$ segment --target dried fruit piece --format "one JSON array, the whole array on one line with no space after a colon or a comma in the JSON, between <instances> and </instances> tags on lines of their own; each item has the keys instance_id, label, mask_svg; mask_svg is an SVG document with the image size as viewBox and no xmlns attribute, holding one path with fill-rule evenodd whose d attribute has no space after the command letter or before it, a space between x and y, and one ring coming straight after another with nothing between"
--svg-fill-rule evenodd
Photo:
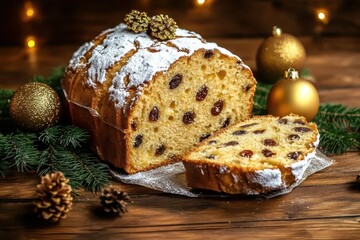
<instances>
[{"instance_id":1,"label":"dried fruit piece","mask_svg":"<svg viewBox=\"0 0 360 240\"><path fill-rule=\"evenodd\" d=\"M288 158L295 160L297 160L297 158L303 153L298 151L296 152L291 152L288 154L287 155Z\"/></svg>"},{"instance_id":2,"label":"dried fruit piece","mask_svg":"<svg viewBox=\"0 0 360 240\"><path fill-rule=\"evenodd\" d=\"M249 150L244 150L242 151L238 154L242 157L244 157L251 158L253 155L253 151Z\"/></svg>"},{"instance_id":3,"label":"dried fruit piece","mask_svg":"<svg viewBox=\"0 0 360 240\"><path fill-rule=\"evenodd\" d=\"M169 89L174 89L178 87L182 81L182 77L183 78L181 74L176 74L171 80L169 83Z\"/></svg>"},{"instance_id":4,"label":"dried fruit piece","mask_svg":"<svg viewBox=\"0 0 360 240\"><path fill-rule=\"evenodd\" d=\"M230 146L234 146L239 144L239 142L235 141L231 141L224 144L225 147Z\"/></svg>"},{"instance_id":5,"label":"dried fruit piece","mask_svg":"<svg viewBox=\"0 0 360 240\"><path fill-rule=\"evenodd\" d=\"M199 142L201 142L211 136L211 134L209 133L205 133L207 134L204 134L200 137Z\"/></svg>"},{"instance_id":6,"label":"dried fruit piece","mask_svg":"<svg viewBox=\"0 0 360 240\"><path fill-rule=\"evenodd\" d=\"M261 129L253 131L254 134L261 134L265 132L265 129Z\"/></svg>"},{"instance_id":7,"label":"dried fruit piece","mask_svg":"<svg viewBox=\"0 0 360 240\"><path fill-rule=\"evenodd\" d=\"M204 55L204 58L209 58L213 55L213 51L211 50L207 50Z\"/></svg>"},{"instance_id":8,"label":"dried fruit piece","mask_svg":"<svg viewBox=\"0 0 360 240\"><path fill-rule=\"evenodd\" d=\"M276 155L276 153L273 153L271 150L265 149L263 151L262 149L262 154L266 157L273 157L271 156Z\"/></svg>"},{"instance_id":9,"label":"dried fruit piece","mask_svg":"<svg viewBox=\"0 0 360 240\"><path fill-rule=\"evenodd\" d=\"M159 156L163 154L165 152L166 148L163 144L161 145L157 148L155 152L155 156Z\"/></svg>"},{"instance_id":10,"label":"dried fruit piece","mask_svg":"<svg viewBox=\"0 0 360 240\"><path fill-rule=\"evenodd\" d=\"M300 136L296 134L292 134L288 136L288 139L291 141L300 139Z\"/></svg>"},{"instance_id":11,"label":"dried fruit piece","mask_svg":"<svg viewBox=\"0 0 360 240\"><path fill-rule=\"evenodd\" d=\"M230 118L227 118L222 125L221 128L226 128L230 123Z\"/></svg>"},{"instance_id":12,"label":"dried fruit piece","mask_svg":"<svg viewBox=\"0 0 360 240\"><path fill-rule=\"evenodd\" d=\"M295 126L294 131L298 132L302 132L302 133L311 131L309 128L305 127L296 127Z\"/></svg>"},{"instance_id":13,"label":"dried fruit piece","mask_svg":"<svg viewBox=\"0 0 360 240\"><path fill-rule=\"evenodd\" d=\"M306 125L305 124L301 119L298 119L294 121L294 123L302 125Z\"/></svg>"},{"instance_id":14,"label":"dried fruit piece","mask_svg":"<svg viewBox=\"0 0 360 240\"><path fill-rule=\"evenodd\" d=\"M211 114L214 116L216 116L220 114L223 108L223 101L221 100L217 100L219 101L215 102L211 110Z\"/></svg>"},{"instance_id":15,"label":"dried fruit piece","mask_svg":"<svg viewBox=\"0 0 360 240\"><path fill-rule=\"evenodd\" d=\"M197 92L196 97L196 101L203 101L207 95L208 93L208 87L206 85L202 85L204 86L201 86Z\"/></svg>"},{"instance_id":16,"label":"dried fruit piece","mask_svg":"<svg viewBox=\"0 0 360 240\"><path fill-rule=\"evenodd\" d=\"M242 128L246 128L256 125L258 125L258 123L250 123L252 124L248 124L240 126Z\"/></svg>"},{"instance_id":17,"label":"dried fruit piece","mask_svg":"<svg viewBox=\"0 0 360 240\"><path fill-rule=\"evenodd\" d=\"M265 139L263 142L264 145L267 146L276 146L277 144L275 140L271 139Z\"/></svg>"},{"instance_id":18,"label":"dried fruit piece","mask_svg":"<svg viewBox=\"0 0 360 240\"><path fill-rule=\"evenodd\" d=\"M215 155L213 154L206 156L207 159L215 159Z\"/></svg>"},{"instance_id":19,"label":"dried fruit piece","mask_svg":"<svg viewBox=\"0 0 360 240\"><path fill-rule=\"evenodd\" d=\"M135 138L135 140L133 146L133 147L138 148L142 143L143 139L143 135L139 134L141 135L137 135Z\"/></svg>"},{"instance_id":20,"label":"dried fruit piece","mask_svg":"<svg viewBox=\"0 0 360 240\"><path fill-rule=\"evenodd\" d=\"M131 129L134 131L138 130L137 129L137 124L134 120L131 124Z\"/></svg>"},{"instance_id":21,"label":"dried fruit piece","mask_svg":"<svg viewBox=\"0 0 360 240\"><path fill-rule=\"evenodd\" d=\"M288 119L284 118L282 118L278 120L278 123L286 125L288 123Z\"/></svg>"},{"instance_id":22,"label":"dried fruit piece","mask_svg":"<svg viewBox=\"0 0 360 240\"><path fill-rule=\"evenodd\" d=\"M194 112L190 111L189 111L185 113L184 112L183 119L184 124L190 124L194 122L195 114Z\"/></svg>"},{"instance_id":23,"label":"dried fruit piece","mask_svg":"<svg viewBox=\"0 0 360 240\"><path fill-rule=\"evenodd\" d=\"M247 92L251 89L252 85L248 84L250 85L246 85L244 88L244 91Z\"/></svg>"},{"instance_id":24,"label":"dried fruit piece","mask_svg":"<svg viewBox=\"0 0 360 240\"><path fill-rule=\"evenodd\" d=\"M150 112L149 115L149 121L157 121L159 117L159 110L155 105Z\"/></svg>"},{"instance_id":25,"label":"dried fruit piece","mask_svg":"<svg viewBox=\"0 0 360 240\"><path fill-rule=\"evenodd\" d=\"M247 131L243 130L239 130L235 131L231 134L234 135L243 135L247 133Z\"/></svg>"},{"instance_id":26,"label":"dried fruit piece","mask_svg":"<svg viewBox=\"0 0 360 240\"><path fill-rule=\"evenodd\" d=\"M213 140L212 140L208 142L208 145L212 145L217 143L217 141Z\"/></svg>"}]
</instances>

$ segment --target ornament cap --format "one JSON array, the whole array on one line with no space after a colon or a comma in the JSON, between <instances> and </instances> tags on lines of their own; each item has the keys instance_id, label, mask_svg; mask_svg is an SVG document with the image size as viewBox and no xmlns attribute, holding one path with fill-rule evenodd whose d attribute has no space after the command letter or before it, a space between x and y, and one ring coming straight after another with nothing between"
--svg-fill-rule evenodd
<instances>
[{"instance_id":1,"label":"ornament cap","mask_svg":"<svg viewBox=\"0 0 360 240\"><path fill-rule=\"evenodd\" d=\"M297 71L293 68L289 68L286 72L285 70L284 77L284 78L289 79L298 79L299 77L298 71Z\"/></svg>"},{"instance_id":2,"label":"ornament cap","mask_svg":"<svg viewBox=\"0 0 360 240\"><path fill-rule=\"evenodd\" d=\"M282 29L277 26L273 26L273 31L272 32L273 36L274 36L278 37L282 35Z\"/></svg>"}]
</instances>

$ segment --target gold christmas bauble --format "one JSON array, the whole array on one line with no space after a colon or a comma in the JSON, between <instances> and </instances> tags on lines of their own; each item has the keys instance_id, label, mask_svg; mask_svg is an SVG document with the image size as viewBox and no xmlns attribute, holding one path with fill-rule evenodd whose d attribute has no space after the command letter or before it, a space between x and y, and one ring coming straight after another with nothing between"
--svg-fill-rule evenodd
<instances>
[{"instance_id":1,"label":"gold christmas bauble","mask_svg":"<svg viewBox=\"0 0 360 240\"><path fill-rule=\"evenodd\" d=\"M61 112L61 102L59 97L55 91L52 88L45 84L36 82L33 82L26 84L18 89L13 96L10 102L9 110L11 119L22 129L30 131L39 131L44 129L54 124L59 120Z\"/></svg>"},{"instance_id":2,"label":"gold christmas bauble","mask_svg":"<svg viewBox=\"0 0 360 240\"><path fill-rule=\"evenodd\" d=\"M298 77L298 73L295 69L291 68L285 72L285 78L276 82L269 92L267 100L267 109L268 113L277 116L283 116L287 115L291 113L297 114L305 117L309 122L313 119L317 113L319 106L319 96L317 91L313 84L306 80Z\"/></svg>"},{"instance_id":3,"label":"gold christmas bauble","mask_svg":"<svg viewBox=\"0 0 360 240\"><path fill-rule=\"evenodd\" d=\"M306 53L304 48L301 42L297 38L292 35L283 33L281 29L275 26L274 25L273 31L273 35L264 40L258 49L256 59L257 69L260 79L264 79L262 80L273 83L282 78L284 71L292 67L299 70L303 69L305 63Z\"/></svg>"}]
</instances>

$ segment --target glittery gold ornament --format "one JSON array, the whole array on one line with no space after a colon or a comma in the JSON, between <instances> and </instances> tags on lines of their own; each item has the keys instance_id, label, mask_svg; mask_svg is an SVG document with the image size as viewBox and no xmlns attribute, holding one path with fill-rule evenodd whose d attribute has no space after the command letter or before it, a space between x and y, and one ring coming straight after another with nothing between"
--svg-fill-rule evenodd
<instances>
[{"instance_id":1,"label":"glittery gold ornament","mask_svg":"<svg viewBox=\"0 0 360 240\"><path fill-rule=\"evenodd\" d=\"M19 88L15 93L10 102L9 110L11 119L21 128L25 130L34 131L39 131L54 124L59 120L61 112L61 102L58 95L52 88L45 84L36 82L31 82Z\"/></svg>"},{"instance_id":2,"label":"glittery gold ornament","mask_svg":"<svg viewBox=\"0 0 360 240\"><path fill-rule=\"evenodd\" d=\"M299 78L298 73L295 69L291 68L285 72L285 76L284 79L278 81L271 89L268 95L267 102L267 109L268 113L277 116L284 116L292 113L304 116L310 122L315 116L318 110L319 106L319 98L318 93L315 87L307 80Z\"/></svg>"},{"instance_id":3,"label":"glittery gold ornament","mask_svg":"<svg viewBox=\"0 0 360 240\"><path fill-rule=\"evenodd\" d=\"M273 83L282 78L284 71L292 67L299 70L303 69L305 62L306 55L305 50L301 42L297 38L292 35L283 33L281 29L275 26L273 28L273 35L264 40L258 50L256 59L257 69L260 79Z\"/></svg>"}]
</instances>

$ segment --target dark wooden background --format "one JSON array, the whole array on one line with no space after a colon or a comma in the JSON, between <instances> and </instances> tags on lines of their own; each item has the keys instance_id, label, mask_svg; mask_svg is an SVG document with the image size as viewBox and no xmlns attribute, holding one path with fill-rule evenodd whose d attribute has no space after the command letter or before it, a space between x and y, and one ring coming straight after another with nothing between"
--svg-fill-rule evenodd
<instances>
[{"instance_id":1,"label":"dark wooden background","mask_svg":"<svg viewBox=\"0 0 360 240\"><path fill-rule=\"evenodd\" d=\"M131 9L145 10L150 14L167 13L177 21L180 27L197 31L210 41L214 41L238 55L256 72L255 58L256 52L264 37L268 35L273 25L279 25L285 31L299 37L307 51L306 65L316 79L315 83L322 103L339 103L360 108L360 1L353 0L208 0L200 7L190 0L134 0L102 1L94 0L32 1L35 9L35 17L29 21L24 18L25 0L1 1L0 12L0 86L15 89L25 83L35 74L47 75L54 67L67 65L73 53L83 42L88 41L105 29L117 25ZM330 155L335 161L331 167L311 176L290 194L267 200L254 197L238 196L227 198L189 198L163 193L138 186L123 184L114 180L113 185L128 192L132 199L128 213L121 218L112 219L104 217L100 210L98 195L81 191L79 197L75 199L73 209L68 215L68 219L58 224L45 224L34 216L32 203L39 178L33 173L20 174L13 171L0 181L0 239L142 239L146 238L223 239L360 239L360 186L354 181L360 170L360 158L359 151L339 155ZM328 9L331 16L327 24L319 23L313 10L320 7ZM27 35L35 35L37 42L36 49L27 49L24 42ZM2 129L9 127L1 124Z\"/></svg>"},{"instance_id":2,"label":"dark wooden background","mask_svg":"<svg viewBox=\"0 0 360 240\"><path fill-rule=\"evenodd\" d=\"M197 0L109 0L105 1L93 0L68 0L54 1L32 0L35 11L35 16L31 20L24 18L24 8L27 1L15 0L13 1L2 1L0 12L0 22L1 30L0 45L11 45L22 44L27 35L34 35L39 38L41 44L57 44L80 43L88 41L103 30L114 26L123 21L124 15L134 9L145 11L150 15L164 13L169 15L175 19L180 27L190 29L199 33L205 37L264 37L270 33L273 25L281 26L284 31L300 36L313 36L317 35L328 36L360 36L360 1L356 0L206 0L202 6L197 5ZM329 24L321 24L316 17L315 10L321 8L329 11Z\"/></svg>"}]
</instances>

